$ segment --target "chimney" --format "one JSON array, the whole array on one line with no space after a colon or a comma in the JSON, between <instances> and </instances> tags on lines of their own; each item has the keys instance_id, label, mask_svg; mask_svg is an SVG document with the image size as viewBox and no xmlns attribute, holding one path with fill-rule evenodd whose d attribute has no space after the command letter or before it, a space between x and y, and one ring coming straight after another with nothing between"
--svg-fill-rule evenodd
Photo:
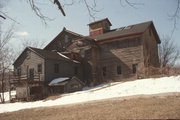
<instances>
[{"instance_id":1,"label":"chimney","mask_svg":"<svg viewBox=\"0 0 180 120\"><path fill-rule=\"evenodd\" d=\"M109 18L106 18L104 19L90 23L89 25L88 23L89 27L89 34L90 36L94 36L106 33L106 32L110 31L110 26L112 26L111 22L107 19Z\"/></svg>"}]
</instances>

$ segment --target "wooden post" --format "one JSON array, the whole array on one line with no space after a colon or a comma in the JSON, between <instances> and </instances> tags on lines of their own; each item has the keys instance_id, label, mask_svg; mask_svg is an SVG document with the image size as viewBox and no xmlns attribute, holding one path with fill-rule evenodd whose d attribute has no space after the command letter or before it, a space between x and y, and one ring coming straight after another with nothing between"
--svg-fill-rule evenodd
<instances>
[{"instance_id":1,"label":"wooden post","mask_svg":"<svg viewBox=\"0 0 180 120\"><path fill-rule=\"evenodd\" d=\"M9 71L9 100L11 103L11 89L10 76L10 69Z\"/></svg>"},{"instance_id":2,"label":"wooden post","mask_svg":"<svg viewBox=\"0 0 180 120\"><path fill-rule=\"evenodd\" d=\"M26 100L29 101L29 89L28 80L29 82L28 78L28 74L27 72L26 83Z\"/></svg>"},{"instance_id":3,"label":"wooden post","mask_svg":"<svg viewBox=\"0 0 180 120\"><path fill-rule=\"evenodd\" d=\"M2 103L4 103L5 102L4 97L4 66L3 68L2 72L3 70L2 77Z\"/></svg>"},{"instance_id":4,"label":"wooden post","mask_svg":"<svg viewBox=\"0 0 180 120\"><path fill-rule=\"evenodd\" d=\"M39 76L39 86L40 84L40 73L38 74Z\"/></svg>"},{"instance_id":5,"label":"wooden post","mask_svg":"<svg viewBox=\"0 0 180 120\"><path fill-rule=\"evenodd\" d=\"M28 88L29 90L28 85L28 81L26 81L26 93L27 91L26 96L26 100L29 101L29 92Z\"/></svg>"}]
</instances>

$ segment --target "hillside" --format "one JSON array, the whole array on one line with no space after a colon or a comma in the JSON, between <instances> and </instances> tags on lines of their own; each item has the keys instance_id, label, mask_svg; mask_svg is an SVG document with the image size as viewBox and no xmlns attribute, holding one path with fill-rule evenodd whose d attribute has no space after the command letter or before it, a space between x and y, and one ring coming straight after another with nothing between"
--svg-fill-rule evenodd
<instances>
[{"instance_id":1,"label":"hillside","mask_svg":"<svg viewBox=\"0 0 180 120\"><path fill-rule=\"evenodd\" d=\"M171 77L167 77L159 78L155 79L155 78L136 80L134 81L125 82L121 82L107 83L94 87L90 88L86 88L82 91L77 92L68 94L64 94L54 99L49 99L42 101L31 102L23 103L20 102L16 103L0 104L0 113L16 111L24 109L34 108L41 107L47 107L61 105L73 104L82 103L90 101L108 99L123 97L138 95L148 95L164 93L176 92L176 93L180 92L180 76L173 76Z\"/></svg>"},{"instance_id":2,"label":"hillside","mask_svg":"<svg viewBox=\"0 0 180 120\"><path fill-rule=\"evenodd\" d=\"M166 93L164 94L148 95L144 95L127 97L115 98L97 101L75 104L61 106L45 107L35 108L31 109L27 109L14 112L5 113L1 113L0 115L0 119L3 120L109 120L130 119L179 119L180 117L180 93Z\"/></svg>"}]
</instances>

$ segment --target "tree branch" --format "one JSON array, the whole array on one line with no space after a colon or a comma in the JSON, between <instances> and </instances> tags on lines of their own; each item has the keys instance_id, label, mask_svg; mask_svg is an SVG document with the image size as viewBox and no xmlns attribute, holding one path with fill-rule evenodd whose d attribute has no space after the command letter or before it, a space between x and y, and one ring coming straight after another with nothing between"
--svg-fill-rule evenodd
<instances>
[{"instance_id":1,"label":"tree branch","mask_svg":"<svg viewBox=\"0 0 180 120\"><path fill-rule=\"evenodd\" d=\"M66 15L59 1L60 0L54 0L54 5L55 3L58 7L58 8L65 17Z\"/></svg>"},{"instance_id":2,"label":"tree branch","mask_svg":"<svg viewBox=\"0 0 180 120\"><path fill-rule=\"evenodd\" d=\"M1 18L6 19L4 16L0 15Z\"/></svg>"},{"instance_id":3,"label":"tree branch","mask_svg":"<svg viewBox=\"0 0 180 120\"><path fill-rule=\"evenodd\" d=\"M177 23L178 18L179 19L180 5L180 0L177 0L177 6L175 11L174 14L168 16L171 18L169 19L173 21L173 28L171 34L171 39L174 33L177 28L176 29Z\"/></svg>"}]
</instances>

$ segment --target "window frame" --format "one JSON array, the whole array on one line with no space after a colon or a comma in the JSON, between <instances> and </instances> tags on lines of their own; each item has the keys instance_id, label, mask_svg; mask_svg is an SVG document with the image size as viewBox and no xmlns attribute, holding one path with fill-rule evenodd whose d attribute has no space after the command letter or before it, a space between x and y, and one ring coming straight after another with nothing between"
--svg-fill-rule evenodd
<instances>
[{"instance_id":1,"label":"window frame","mask_svg":"<svg viewBox=\"0 0 180 120\"><path fill-rule=\"evenodd\" d=\"M121 65L117 65L116 67L117 75L121 75L122 73L122 69Z\"/></svg>"},{"instance_id":2,"label":"window frame","mask_svg":"<svg viewBox=\"0 0 180 120\"><path fill-rule=\"evenodd\" d=\"M37 71L38 73L42 73L42 64L41 63L37 65Z\"/></svg>"},{"instance_id":3,"label":"window frame","mask_svg":"<svg viewBox=\"0 0 180 120\"><path fill-rule=\"evenodd\" d=\"M137 68L138 64L132 64L132 73L135 74L137 73Z\"/></svg>"}]
</instances>

